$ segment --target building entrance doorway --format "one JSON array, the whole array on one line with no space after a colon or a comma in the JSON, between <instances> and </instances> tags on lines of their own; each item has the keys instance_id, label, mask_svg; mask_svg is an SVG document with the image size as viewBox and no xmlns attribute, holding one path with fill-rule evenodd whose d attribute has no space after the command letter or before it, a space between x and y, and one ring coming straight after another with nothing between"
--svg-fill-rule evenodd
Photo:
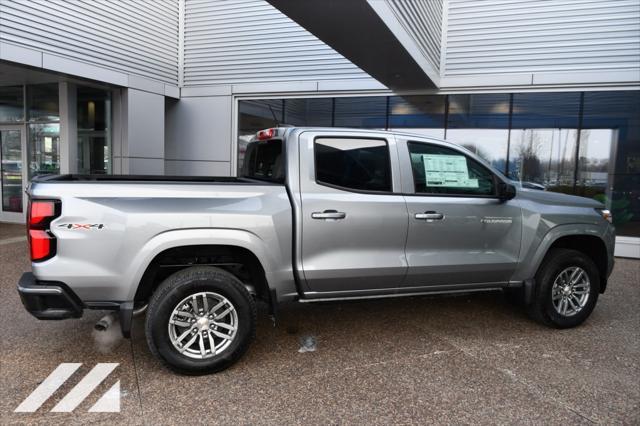
<instances>
[{"instance_id":1,"label":"building entrance doorway","mask_svg":"<svg viewBox=\"0 0 640 426\"><path fill-rule=\"evenodd\" d=\"M0 190L1 194L0 213L0 221L24 223L26 208L26 201L25 186L28 181L27 170L28 172L26 153L26 140L23 126L7 125L0 125Z\"/></svg>"}]
</instances>

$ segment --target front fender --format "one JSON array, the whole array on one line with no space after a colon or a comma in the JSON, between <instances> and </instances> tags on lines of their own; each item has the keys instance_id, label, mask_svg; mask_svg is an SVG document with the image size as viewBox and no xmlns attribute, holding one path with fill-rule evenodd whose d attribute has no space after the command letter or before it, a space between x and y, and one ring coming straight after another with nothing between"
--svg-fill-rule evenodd
<instances>
[{"instance_id":1,"label":"front fender","mask_svg":"<svg viewBox=\"0 0 640 426\"><path fill-rule=\"evenodd\" d=\"M521 259L520 263L514 274L512 282L520 282L533 279L538 269L549 249L555 241L562 237L583 235L584 236L594 236L602 239L603 235L603 228L595 224L579 223L574 223L570 224L564 224L556 226L550 229L544 234L535 238L533 243Z\"/></svg>"},{"instance_id":2,"label":"front fender","mask_svg":"<svg viewBox=\"0 0 640 426\"><path fill-rule=\"evenodd\" d=\"M263 266L270 288L272 284L268 280L278 279L273 275L282 268L279 261L271 254L264 241L254 234L245 230L206 228L196 228L163 232L150 239L142 248L131 262L129 267L123 276L132 278L128 286L129 292L126 300L133 300L143 275L149 265L157 255L168 249L186 246L199 245L223 245L240 247L248 250L254 254Z\"/></svg>"}]
</instances>

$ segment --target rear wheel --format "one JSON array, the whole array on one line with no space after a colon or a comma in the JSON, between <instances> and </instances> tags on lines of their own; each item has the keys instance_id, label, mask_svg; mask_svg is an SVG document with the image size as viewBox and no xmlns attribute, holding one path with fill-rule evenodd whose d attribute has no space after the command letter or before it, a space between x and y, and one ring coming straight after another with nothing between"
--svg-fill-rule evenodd
<instances>
[{"instance_id":1,"label":"rear wheel","mask_svg":"<svg viewBox=\"0 0 640 426\"><path fill-rule=\"evenodd\" d=\"M233 275L219 268L211 267L193 267L179 271L167 278L154 293L150 301L145 325L147 341L151 352L171 369L184 374L205 374L220 371L230 366L244 354L255 334L256 310L254 301L242 283Z\"/></svg>"},{"instance_id":2,"label":"rear wheel","mask_svg":"<svg viewBox=\"0 0 640 426\"><path fill-rule=\"evenodd\" d=\"M568 328L576 326L584 322L595 308L599 293L599 275L597 267L589 257L578 251L567 249L553 249L546 256L536 275L536 284L532 302L528 308L528 312L532 318L546 325L558 328Z\"/></svg>"}]
</instances>

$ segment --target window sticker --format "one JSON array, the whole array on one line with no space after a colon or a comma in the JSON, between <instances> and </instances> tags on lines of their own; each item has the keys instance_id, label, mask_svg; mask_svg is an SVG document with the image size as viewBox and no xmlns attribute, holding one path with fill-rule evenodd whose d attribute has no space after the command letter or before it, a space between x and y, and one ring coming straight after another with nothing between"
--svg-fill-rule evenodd
<instances>
[{"instance_id":1,"label":"window sticker","mask_svg":"<svg viewBox=\"0 0 640 426\"><path fill-rule=\"evenodd\" d=\"M424 164L426 187L433 187L468 188L479 188L478 179L469 179L466 157L461 155L422 154L422 158Z\"/></svg>"}]
</instances>

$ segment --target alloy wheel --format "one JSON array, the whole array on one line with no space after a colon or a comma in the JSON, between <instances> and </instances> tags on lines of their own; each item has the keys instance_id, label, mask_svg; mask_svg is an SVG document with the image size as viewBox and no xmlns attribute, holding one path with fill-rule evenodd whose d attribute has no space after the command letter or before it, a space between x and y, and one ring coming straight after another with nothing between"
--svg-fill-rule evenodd
<instances>
[{"instance_id":1,"label":"alloy wheel","mask_svg":"<svg viewBox=\"0 0 640 426\"><path fill-rule=\"evenodd\" d=\"M228 299L218 293L210 292L199 292L184 298L173 310L169 319L168 329L171 342L176 350L185 356L196 359L207 359L219 354L229 347L235 338L238 327L238 315L234 306Z\"/></svg>"},{"instance_id":2,"label":"alloy wheel","mask_svg":"<svg viewBox=\"0 0 640 426\"><path fill-rule=\"evenodd\" d=\"M586 306L590 293L590 282L589 277L585 270L577 266L571 266L559 273L554 281L552 289L552 303L557 313L564 316L569 317L577 314Z\"/></svg>"}]
</instances>

